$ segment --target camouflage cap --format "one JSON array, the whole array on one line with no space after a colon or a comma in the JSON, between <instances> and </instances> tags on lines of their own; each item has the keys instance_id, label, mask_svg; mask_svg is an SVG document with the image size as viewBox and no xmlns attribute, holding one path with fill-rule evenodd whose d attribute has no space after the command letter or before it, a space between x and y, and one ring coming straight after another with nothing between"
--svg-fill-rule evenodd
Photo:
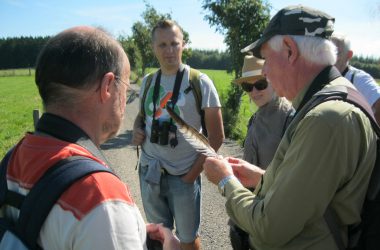
<instances>
[{"instance_id":1,"label":"camouflage cap","mask_svg":"<svg viewBox=\"0 0 380 250\"><path fill-rule=\"evenodd\" d=\"M262 58L260 54L260 49L263 44L275 35L298 35L319 37L329 39L333 31L333 26L335 19L327 14L321 11L300 5L295 6L289 6L282 9L272 18L263 33L260 39L241 50L241 52L245 52L252 51L253 55L257 57Z\"/></svg>"}]
</instances>

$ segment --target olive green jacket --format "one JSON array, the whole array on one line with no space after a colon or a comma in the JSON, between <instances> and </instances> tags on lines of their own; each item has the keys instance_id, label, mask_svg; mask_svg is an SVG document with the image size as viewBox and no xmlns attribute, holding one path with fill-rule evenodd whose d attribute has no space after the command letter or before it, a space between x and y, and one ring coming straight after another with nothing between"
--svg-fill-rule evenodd
<instances>
[{"instance_id":1,"label":"olive green jacket","mask_svg":"<svg viewBox=\"0 0 380 250\"><path fill-rule=\"evenodd\" d=\"M299 122L295 120L291 123L284 135L273 159L254 194L242 186L237 180L231 179L225 186L227 211L232 220L240 227L248 232L250 236L250 244L256 249L312 249L319 250L338 249L323 216L329 203L337 214L340 223L344 240L346 240L346 226L360 221L360 212L376 155L376 136L372 129L369 119L359 109L348 103L341 101L328 101L317 106L313 109ZM324 88L334 85L342 85L353 86L341 77L327 84ZM298 107L307 90L307 87L293 101L294 108Z\"/></svg>"}]
</instances>

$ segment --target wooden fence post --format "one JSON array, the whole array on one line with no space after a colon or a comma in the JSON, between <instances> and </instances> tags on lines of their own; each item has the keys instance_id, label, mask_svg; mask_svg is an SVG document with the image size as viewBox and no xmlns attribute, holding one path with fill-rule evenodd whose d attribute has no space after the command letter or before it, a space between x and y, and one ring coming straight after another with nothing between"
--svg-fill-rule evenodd
<instances>
[{"instance_id":1,"label":"wooden fence post","mask_svg":"<svg viewBox=\"0 0 380 250\"><path fill-rule=\"evenodd\" d=\"M34 109L33 112L33 116L34 128L36 129L37 124L40 117L40 113L39 109Z\"/></svg>"}]
</instances>

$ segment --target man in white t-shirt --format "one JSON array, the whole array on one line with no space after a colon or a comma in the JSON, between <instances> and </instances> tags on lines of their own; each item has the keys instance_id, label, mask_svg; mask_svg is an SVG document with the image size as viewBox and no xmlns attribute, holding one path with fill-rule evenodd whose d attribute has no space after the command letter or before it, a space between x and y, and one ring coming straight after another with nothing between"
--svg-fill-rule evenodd
<instances>
[{"instance_id":1,"label":"man in white t-shirt","mask_svg":"<svg viewBox=\"0 0 380 250\"><path fill-rule=\"evenodd\" d=\"M187 123L202 132L202 116L198 111L193 88L190 84L190 67L182 63L182 52L185 45L181 28L178 24L170 20L162 20L156 24L152 31L152 45L154 53L160 65L160 69L152 76L151 81L147 75L143 80L140 93L142 103L140 112L135 121L132 142L133 144L142 146L142 151L139 170L141 194L145 213L147 220L152 223L161 223L165 226L171 228L175 227L177 235L181 242L181 250L196 250L201 249L199 234L200 219L201 179L202 165L206 157L200 154L187 142L166 110L166 104L171 105L174 111ZM217 151L223 141L224 137L221 107L217 91L210 78L203 73L199 73L199 80L201 96L200 109L204 111L204 120L210 145Z\"/></svg>"},{"instance_id":2,"label":"man in white t-shirt","mask_svg":"<svg viewBox=\"0 0 380 250\"><path fill-rule=\"evenodd\" d=\"M337 61L335 65L344 77L351 81L355 87L359 90L366 99L370 105L371 105L377 122L380 124L380 87L371 75L364 71L356 68L348 64L353 56L353 52L351 49L351 45L350 41L347 36L339 33L334 32L331 38L333 42L337 47L338 53L337 57Z\"/></svg>"}]
</instances>

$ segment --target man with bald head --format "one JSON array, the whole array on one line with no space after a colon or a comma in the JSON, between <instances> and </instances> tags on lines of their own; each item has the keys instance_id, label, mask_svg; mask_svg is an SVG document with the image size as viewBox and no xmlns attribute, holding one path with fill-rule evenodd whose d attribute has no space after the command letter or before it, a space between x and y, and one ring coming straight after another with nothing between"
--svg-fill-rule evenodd
<instances>
[{"instance_id":1,"label":"man with bald head","mask_svg":"<svg viewBox=\"0 0 380 250\"><path fill-rule=\"evenodd\" d=\"M108 169L109 165L98 148L104 142L117 134L124 116L126 101L126 92L129 85L130 67L128 59L119 43L102 30L91 27L76 27L64 31L51 38L40 53L37 63L35 79L45 111L37 124L35 133L27 133L15 147L8 163L7 176L9 189L26 195L45 172L58 161L73 156L83 156L101 164ZM41 229L37 243L42 249L146 249L147 232L153 238L161 240L164 244L164 249L172 249L178 246L178 242L169 230L159 225L150 224L146 226L134 202L127 186L114 175L103 172L97 172L84 177L73 184L63 193L51 210ZM1 208L1 214L14 221L18 215L18 211L15 207L6 206Z\"/></svg>"}]
</instances>

